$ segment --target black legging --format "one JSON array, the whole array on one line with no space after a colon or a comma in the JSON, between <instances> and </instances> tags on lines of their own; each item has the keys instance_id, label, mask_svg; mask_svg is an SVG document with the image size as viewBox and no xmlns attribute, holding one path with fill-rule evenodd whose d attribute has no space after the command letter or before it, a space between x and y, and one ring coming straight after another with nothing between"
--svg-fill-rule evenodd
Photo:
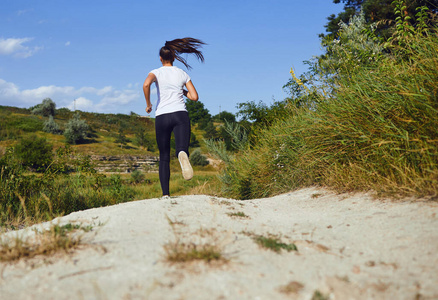
<instances>
[{"instance_id":1,"label":"black legging","mask_svg":"<svg viewBox=\"0 0 438 300\"><path fill-rule=\"evenodd\" d=\"M159 177L163 195L169 195L170 164L170 140L172 131L174 132L176 153L176 157L181 150L189 154L188 150L190 141L191 129L188 113L189 112L183 111L176 112L160 115L156 117L155 124L156 137L158 148L160 153L159 172Z\"/></svg>"}]
</instances>

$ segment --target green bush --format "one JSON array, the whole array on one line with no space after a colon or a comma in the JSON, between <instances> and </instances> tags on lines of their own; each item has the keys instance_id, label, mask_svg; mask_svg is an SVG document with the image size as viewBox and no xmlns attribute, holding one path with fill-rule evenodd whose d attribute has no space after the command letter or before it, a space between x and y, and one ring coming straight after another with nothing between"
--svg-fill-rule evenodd
<instances>
[{"instance_id":1,"label":"green bush","mask_svg":"<svg viewBox=\"0 0 438 300\"><path fill-rule=\"evenodd\" d=\"M200 147L200 144L196 137L196 136L192 131L191 134L189 147L194 148Z\"/></svg>"},{"instance_id":2,"label":"green bush","mask_svg":"<svg viewBox=\"0 0 438 300\"><path fill-rule=\"evenodd\" d=\"M21 163L25 167L29 167L37 171L42 171L49 166L53 159L52 145L48 143L45 138L39 138L33 135L28 138L22 139L15 147L15 154L17 158Z\"/></svg>"},{"instance_id":3,"label":"green bush","mask_svg":"<svg viewBox=\"0 0 438 300\"><path fill-rule=\"evenodd\" d=\"M62 131L57 123L54 121L53 116L49 116L49 119L46 121L44 123L43 131L48 133L57 134L62 134Z\"/></svg>"},{"instance_id":4,"label":"green bush","mask_svg":"<svg viewBox=\"0 0 438 300\"><path fill-rule=\"evenodd\" d=\"M208 160L207 159L204 155L202 155L199 149L196 149L190 156L190 161L192 165L197 166L205 166L209 164Z\"/></svg>"},{"instance_id":5,"label":"green bush","mask_svg":"<svg viewBox=\"0 0 438 300\"><path fill-rule=\"evenodd\" d=\"M134 143L138 146L140 146L145 148L148 149L146 150L151 152L155 151L155 143L156 145L155 139L147 134L145 128L140 128L135 132L135 136Z\"/></svg>"},{"instance_id":6,"label":"green bush","mask_svg":"<svg viewBox=\"0 0 438 300\"><path fill-rule=\"evenodd\" d=\"M69 120L66 126L64 133L67 143L72 144L76 144L81 142L84 141L87 136L87 133L89 129L89 127L86 121L81 119L80 120L80 115L81 114L77 113L73 116L73 118Z\"/></svg>"},{"instance_id":7,"label":"green bush","mask_svg":"<svg viewBox=\"0 0 438 300\"><path fill-rule=\"evenodd\" d=\"M131 174L131 182L134 183L138 183L142 182L145 178L145 176L141 171L136 169L137 170L134 170Z\"/></svg>"}]
</instances>

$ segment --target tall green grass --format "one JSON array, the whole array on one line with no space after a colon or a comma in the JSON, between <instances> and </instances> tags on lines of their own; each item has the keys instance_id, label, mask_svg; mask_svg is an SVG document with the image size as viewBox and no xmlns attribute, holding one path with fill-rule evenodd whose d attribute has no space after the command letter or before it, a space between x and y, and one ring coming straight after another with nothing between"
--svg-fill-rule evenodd
<instances>
[{"instance_id":1,"label":"tall green grass","mask_svg":"<svg viewBox=\"0 0 438 300\"><path fill-rule=\"evenodd\" d=\"M316 109L302 109L290 108L289 117L278 122L259 134L256 145L252 148L235 155L232 162L228 163L221 176L225 191L230 196L242 199L261 197L283 192L296 188L314 185L322 185L341 191L364 191L373 190L386 195L397 195L436 196L438 192L438 39L436 32L425 35L412 37L401 55L389 55L382 57L374 66L357 66L354 72L335 78L336 89L331 98L322 96Z\"/></svg>"}]
</instances>

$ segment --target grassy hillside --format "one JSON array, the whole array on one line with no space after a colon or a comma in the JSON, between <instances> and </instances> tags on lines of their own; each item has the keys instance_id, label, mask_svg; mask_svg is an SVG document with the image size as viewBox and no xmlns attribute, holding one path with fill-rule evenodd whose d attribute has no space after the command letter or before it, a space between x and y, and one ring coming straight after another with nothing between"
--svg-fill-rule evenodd
<instances>
[{"instance_id":1,"label":"grassy hillside","mask_svg":"<svg viewBox=\"0 0 438 300\"><path fill-rule=\"evenodd\" d=\"M80 112L81 119L85 120L91 128L85 141L77 145L72 145L75 151L90 155L94 154L99 155L120 155L124 154L137 155L143 155L145 154L156 155L156 151L149 151L136 143L136 132L143 131L146 135L147 139L153 144L155 140L154 123L154 119L144 118L135 115L111 114L107 114ZM62 135L49 134L42 131L44 124L47 118L40 116L32 115L31 111L27 109L12 107L0 106L0 117L2 120L0 127L0 147L4 148L15 144L18 139L29 136L33 134L43 137L56 148L65 145L65 137ZM59 125L61 129L64 129L68 121L72 118L74 113L66 109L59 109L54 117L54 121ZM127 145L122 145L116 142L117 137L120 132L128 139Z\"/></svg>"}]
</instances>

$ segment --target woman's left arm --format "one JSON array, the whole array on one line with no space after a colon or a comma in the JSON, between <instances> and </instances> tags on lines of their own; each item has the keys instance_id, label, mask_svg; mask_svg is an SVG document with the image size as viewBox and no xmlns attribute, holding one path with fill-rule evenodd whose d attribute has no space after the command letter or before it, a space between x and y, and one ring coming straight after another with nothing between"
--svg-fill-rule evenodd
<instances>
[{"instance_id":1,"label":"woman's left arm","mask_svg":"<svg viewBox=\"0 0 438 300\"><path fill-rule=\"evenodd\" d=\"M183 94L189 99L193 101L198 101L199 98L196 89L193 84L191 80L189 80L186 84L188 91L183 90Z\"/></svg>"},{"instance_id":2,"label":"woman's left arm","mask_svg":"<svg viewBox=\"0 0 438 300\"><path fill-rule=\"evenodd\" d=\"M148 113L150 113L152 110L152 105L150 99L150 87L152 83L156 81L156 78L154 74L150 72L144 82L143 87L144 94L146 101L147 106L146 111Z\"/></svg>"}]
</instances>

